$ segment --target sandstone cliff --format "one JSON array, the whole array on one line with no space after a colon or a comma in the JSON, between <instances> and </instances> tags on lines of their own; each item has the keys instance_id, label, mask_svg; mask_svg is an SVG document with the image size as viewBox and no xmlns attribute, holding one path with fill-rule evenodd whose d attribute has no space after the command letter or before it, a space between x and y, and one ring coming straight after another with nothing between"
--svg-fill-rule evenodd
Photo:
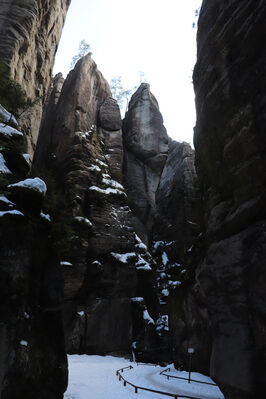
<instances>
[{"instance_id":1,"label":"sandstone cliff","mask_svg":"<svg viewBox=\"0 0 266 399\"><path fill-rule=\"evenodd\" d=\"M161 174L167 157L168 149L168 137L159 108L157 101L150 91L149 84L142 83L141 85L131 98L126 116L123 124L124 158L123 172L124 178L124 183L130 199L130 203L135 215L135 226L136 230L142 239L147 243L152 227L156 206L155 194L159 184Z\"/></svg>"},{"instance_id":2,"label":"sandstone cliff","mask_svg":"<svg viewBox=\"0 0 266 399\"><path fill-rule=\"evenodd\" d=\"M50 216L42 212L42 207L46 191L46 184L39 178L29 178L28 154L24 154L26 143L24 133L13 127L16 123L13 118L11 127L7 122L0 124L0 237L1 241L0 254L0 359L0 399L8 398L33 397L60 399L67 385L67 361L65 352L62 316L63 287L59 261L51 237L51 223Z\"/></svg>"},{"instance_id":3,"label":"sandstone cliff","mask_svg":"<svg viewBox=\"0 0 266 399\"><path fill-rule=\"evenodd\" d=\"M23 130L27 134L28 148L29 152L33 155L38 135L42 114L42 110L46 94L50 84L51 75L54 59L70 0L31 0L24 2L22 8L20 0L3 0L0 5L0 34L1 38L0 47L0 60L9 67L11 76L17 83L19 83L29 99L35 102L34 107L30 109L21 116L19 122Z\"/></svg>"},{"instance_id":4,"label":"sandstone cliff","mask_svg":"<svg viewBox=\"0 0 266 399\"><path fill-rule=\"evenodd\" d=\"M64 314L67 349L69 353L130 353L132 343L145 327L144 312L149 307L153 317L157 317L156 306L152 304L156 299L153 287L152 269L148 264L153 262L145 246L136 235L132 223L132 214L122 180L123 149L120 110L115 100L111 98L109 86L89 55L79 61L64 83L60 75L55 78L54 85L48 101L35 155L33 169L48 177L48 189L52 193L46 204L61 232L55 231L55 239L61 259L62 271L64 277L65 309ZM132 319L139 316L139 328L133 330ZM54 200L52 194L55 187L58 192L59 199ZM134 301L135 297L141 297L142 301ZM58 203L62 204L59 211Z\"/></svg>"},{"instance_id":5,"label":"sandstone cliff","mask_svg":"<svg viewBox=\"0 0 266 399\"><path fill-rule=\"evenodd\" d=\"M196 95L197 121L194 138L196 154L196 162L204 203L204 216L207 247L205 257L198 271L198 277L211 319L213 340L210 369L211 375L222 388L226 398L238 399L259 397L261 392L265 390L266 351L265 320L266 299L265 290L265 255L266 251L265 210L265 173L266 167L265 146L265 115L263 111L265 103L265 52L261 41L265 31L264 24L266 13L266 5L262 2L252 3L248 1L240 2L232 0L227 2L213 1L204 1L202 7L199 20L198 41L198 59L194 73L194 79Z\"/></svg>"}]
</instances>

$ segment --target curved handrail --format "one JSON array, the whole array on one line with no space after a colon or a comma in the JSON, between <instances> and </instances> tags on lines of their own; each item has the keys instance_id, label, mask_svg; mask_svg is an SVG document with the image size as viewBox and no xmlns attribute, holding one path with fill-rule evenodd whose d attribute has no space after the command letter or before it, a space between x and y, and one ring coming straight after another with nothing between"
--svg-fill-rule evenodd
<instances>
[{"instance_id":1,"label":"curved handrail","mask_svg":"<svg viewBox=\"0 0 266 399\"><path fill-rule=\"evenodd\" d=\"M214 386L217 386L217 384L204 381L196 380L191 378L189 379L185 377L175 376L167 374L164 374L168 371L170 371L170 367L160 372L160 375L162 375L166 376L169 381L169 378L174 378L183 380L187 380L188 382L188 380L198 383Z\"/></svg>"},{"instance_id":2,"label":"curved handrail","mask_svg":"<svg viewBox=\"0 0 266 399\"><path fill-rule=\"evenodd\" d=\"M149 388L138 386L126 380L121 374L122 373L127 369L133 369L133 366L130 365L121 369L116 370L116 374L119 378L119 381L123 380L123 385L126 386L127 384L131 386L135 389L135 393L138 393L138 390L142 390L156 393L161 394L167 396L173 397L175 399L183 398L188 399L200 399L200 398L192 396L176 394L156 390Z\"/></svg>"}]
</instances>

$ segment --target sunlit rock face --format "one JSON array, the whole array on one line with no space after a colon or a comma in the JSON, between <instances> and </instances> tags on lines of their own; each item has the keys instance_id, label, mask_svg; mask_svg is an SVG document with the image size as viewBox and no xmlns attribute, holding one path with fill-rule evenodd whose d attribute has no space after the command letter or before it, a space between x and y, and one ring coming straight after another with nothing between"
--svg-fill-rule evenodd
<instances>
[{"instance_id":1,"label":"sunlit rock face","mask_svg":"<svg viewBox=\"0 0 266 399\"><path fill-rule=\"evenodd\" d=\"M151 229L153 216L155 211L155 194L159 184L160 178L168 153L168 137L159 108L157 101L150 91L149 84L142 83L141 85L131 98L123 125L124 157L124 182L129 195L131 205L136 213L135 225L137 230L144 240L148 240L148 233Z\"/></svg>"},{"instance_id":2,"label":"sunlit rock face","mask_svg":"<svg viewBox=\"0 0 266 399\"><path fill-rule=\"evenodd\" d=\"M231 0L227 2L213 1L204 1L202 7L199 20L198 41L198 59L194 73L196 97L197 121L194 138L196 154L196 164L204 201L206 238L206 255L198 275L198 279L205 297L211 319L213 339L210 371L213 378L219 383L227 398L250 398L259 397L261 391L265 391L266 349L265 321L266 317L266 269L265 178L266 162L265 151L266 147L265 136L265 87L266 76L264 47L262 43L265 31L266 6L264 2L239 2Z\"/></svg>"},{"instance_id":3,"label":"sunlit rock face","mask_svg":"<svg viewBox=\"0 0 266 399\"><path fill-rule=\"evenodd\" d=\"M49 87L54 58L58 45L70 0L29 0L25 2L18 0L2 0L0 6L0 34L1 38L0 49L0 60L9 67L12 78L19 83L29 99L36 102L33 108L24 113L19 122L28 136L28 144L31 154L33 153L37 140L42 113L42 109L46 94Z\"/></svg>"}]
</instances>

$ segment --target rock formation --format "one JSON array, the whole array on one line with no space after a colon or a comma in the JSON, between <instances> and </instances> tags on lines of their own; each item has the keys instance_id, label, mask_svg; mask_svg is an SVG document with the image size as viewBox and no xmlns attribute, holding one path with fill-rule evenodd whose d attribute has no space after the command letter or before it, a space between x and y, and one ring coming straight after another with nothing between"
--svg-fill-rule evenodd
<instances>
[{"instance_id":1,"label":"rock formation","mask_svg":"<svg viewBox=\"0 0 266 399\"><path fill-rule=\"evenodd\" d=\"M130 199L130 203L135 215L134 222L136 230L144 242L148 243L148 238L150 234L156 207L156 201L155 196L159 183L161 174L167 157L168 149L168 137L163 122L157 101L150 91L149 84L142 83L130 100L128 111L125 117L123 126L124 158L123 172L124 176L124 183Z\"/></svg>"},{"instance_id":2,"label":"rock formation","mask_svg":"<svg viewBox=\"0 0 266 399\"><path fill-rule=\"evenodd\" d=\"M22 8L20 0L3 0L0 5L0 34L1 38L0 49L0 61L7 65L9 68L11 76L16 82L20 84L30 100L34 101L35 105L22 115L19 121L22 128L27 135L28 149L32 156L36 145L42 114L42 108L45 100L45 96L50 85L51 75L54 59L70 0L30 0L24 3Z\"/></svg>"},{"instance_id":3,"label":"rock formation","mask_svg":"<svg viewBox=\"0 0 266 399\"><path fill-rule=\"evenodd\" d=\"M141 314L141 328L145 329L144 313L149 307L153 317L157 317L156 305L151 304L156 297L153 291L152 269L149 265L152 261L147 249L134 232L132 224L132 215L125 190L122 184L122 173L123 151L120 110L115 100L111 98L109 86L98 70L96 65L89 55L79 61L63 83L61 76L57 76L47 104L35 155L33 169L53 178L48 181L48 191L57 188L60 197L61 209L54 213L54 219L64 234L55 237L60 255L64 279L65 309L64 314L67 349L69 353L129 353L135 336L140 334L139 329L133 331L132 320L133 314L138 313L131 299L137 297L142 297L143 307ZM58 208L51 195L46 204L48 212ZM59 242L64 242L63 248ZM146 282L145 288L142 281Z\"/></svg>"},{"instance_id":4,"label":"rock formation","mask_svg":"<svg viewBox=\"0 0 266 399\"><path fill-rule=\"evenodd\" d=\"M197 177L194 164L194 153L189 144L176 142L169 139L169 152L160 180L159 186L156 193L156 218L154 222L152 238L153 242L152 253L159 266L157 273L158 294L161 304L167 304L165 311L169 316L169 322L170 330L173 341L173 358L177 369L181 366L188 368L187 346L191 346L196 350L193 359L193 368L204 373L209 373L210 350L211 346L210 327L208 313L200 294L198 284L195 278L195 271L203 252L202 243L201 199Z\"/></svg>"},{"instance_id":5,"label":"rock formation","mask_svg":"<svg viewBox=\"0 0 266 399\"><path fill-rule=\"evenodd\" d=\"M266 315L265 264L266 243L265 216L265 172L266 168L265 145L265 115L263 111L265 103L264 83L265 79L265 53L261 42L264 32L264 23L266 12L266 6L263 2L251 3L247 1L239 3L233 0L228 2L204 1L202 7L199 20L198 41L198 58L194 73L194 79L196 96L197 122L194 139L196 154L196 162L204 203L204 215L206 238L206 253L197 274L198 279L211 319L213 340L210 369L211 375L220 386L228 399L258 398L265 390L266 350L265 319Z\"/></svg>"},{"instance_id":6,"label":"rock formation","mask_svg":"<svg viewBox=\"0 0 266 399\"><path fill-rule=\"evenodd\" d=\"M10 398L33 397L60 399L67 385L67 361L65 352L62 316L62 302L63 298L62 283L59 262L51 238L51 221L49 215L42 213L42 207L46 191L46 184L39 178L26 178L29 172L28 156L23 153L25 146L25 138L23 133L6 123L0 123L0 237L1 241L0 256L0 361L0 399ZM16 122L13 117L11 121L13 126Z\"/></svg>"}]
</instances>

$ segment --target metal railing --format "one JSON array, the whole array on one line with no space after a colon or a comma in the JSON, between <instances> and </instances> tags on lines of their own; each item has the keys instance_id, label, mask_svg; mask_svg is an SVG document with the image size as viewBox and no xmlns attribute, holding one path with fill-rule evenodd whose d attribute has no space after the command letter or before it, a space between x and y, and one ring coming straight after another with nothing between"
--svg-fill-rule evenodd
<instances>
[{"instance_id":1,"label":"metal railing","mask_svg":"<svg viewBox=\"0 0 266 399\"><path fill-rule=\"evenodd\" d=\"M119 381L123 380L123 385L126 386L127 384L133 387L135 391L136 395L138 392L138 390L142 390L160 394L163 395L172 397L175 399L183 398L188 399L200 399L199 397L184 395L170 393L162 391L160 391L149 388L138 386L130 382L124 378L121 374L122 373L127 369L133 369L133 366L130 365L130 366L125 367L116 371L116 375L118 376L119 380Z\"/></svg>"},{"instance_id":2,"label":"metal railing","mask_svg":"<svg viewBox=\"0 0 266 399\"><path fill-rule=\"evenodd\" d=\"M162 375L166 376L169 381L170 378L174 378L188 381L192 381L198 383L214 386L217 386L217 384L204 381L197 380L190 378L190 379L185 377L175 376L167 374L165 373L168 371L170 371L170 367L160 372L160 375Z\"/></svg>"}]
</instances>

